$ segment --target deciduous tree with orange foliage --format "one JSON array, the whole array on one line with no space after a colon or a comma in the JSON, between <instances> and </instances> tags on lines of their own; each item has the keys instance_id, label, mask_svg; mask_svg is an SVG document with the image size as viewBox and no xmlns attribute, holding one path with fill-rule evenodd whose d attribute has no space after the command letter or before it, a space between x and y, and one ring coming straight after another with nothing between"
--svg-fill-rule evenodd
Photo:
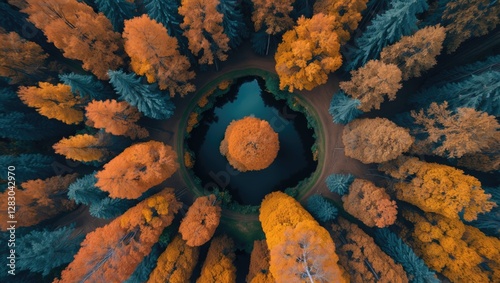
<instances>
[{"instance_id":1,"label":"deciduous tree with orange foliage","mask_svg":"<svg viewBox=\"0 0 500 283\"><path fill-rule=\"evenodd\" d=\"M380 105L384 100L384 96L388 96L389 100L395 100L397 91L402 87L401 81L402 79L402 72L395 64L387 64L377 60L370 60L362 67L356 70L351 71L352 76L350 81L342 82L340 84L340 88L349 95L359 100L361 104L358 108L364 112L368 112L373 109L380 109Z\"/></svg>"},{"instance_id":2,"label":"deciduous tree with orange foliage","mask_svg":"<svg viewBox=\"0 0 500 283\"><path fill-rule=\"evenodd\" d=\"M110 22L102 13L96 14L91 7L76 0L54 0L50 1L40 0L26 0L28 6L22 10L29 15L29 21L44 32L49 42L53 42L55 46L63 51L63 54L66 58L79 60L83 62L83 68L90 71L100 79L106 79L108 70L114 70L123 64L122 59L118 54L121 45L119 33L114 32Z\"/></svg>"},{"instance_id":3,"label":"deciduous tree with orange foliage","mask_svg":"<svg viewBox=\"0 0 500 283\"><path fill-rule=\"evenodd\" d=\"M270 256L268 248L265 240L256 240L253 245L253 249L250 257L250 261L249 272L246 277L246 283L274 283L275 281L269 269Z\"/></svg>"},{"instance_id":4,"label":"deciduous tree with orange foliage","mask_svg":"<svg viewBox=\"0 0 500 283\"><path fill-rule=\"evenodd\" d=\"M437 214L428 213L423 216L409 212L404 212L404 216L409 220L415 224L410 243L415 250L422 255L423 259L429 267L441 273L453 282L500 282L500 240L496 238L487 236L478 229L471 226L465 225L458 219L450 219Z\"/></svg>"},{"instance_id":5,"label":"deciduous tree with orange foliage","mask_svg":"<svg viewBox=\"0 0 500 283\"><path fill-rule=\"evenodd\" d=\"M102 136L85 134L81 134L62 139L60 141L53 145L53 150L54 149L56 153L63 155L68 159L85 162L100 161L104 159L108 153L107 148Z\"/></svg>"},{"instance_id":6,"label":"deciduous tree with orange foliage","mask_svg":"<svg viewBox=\"0 0 500 283\"><path fill-rule=\"evenodd\" d=\"M344 149L346 156L354 158L366 164L371 163L379 163L394 159L409 150L414 140L407 129L398 126L391 121L385 118L375 118L373 119L358 119L351 122L344 128L342 139L345 147Z\"/></svg>"},{"instance_id":7,"label":"deciduous tree with orange foliage","mask_svg":"<svg viewBox=\"0 0 500 283\"><path fill-rule=\"evenodd\" d=\"M332 225L333 238L339 239L335 242L341 265L346 268L350 278L350 282L358 282L363 283L367 282L394 283L404 283L409 282L405 271L401 265L395 263L393 259L382 251L375 243L373 239L356 225L340 217L337 224Z\"/></svg>"},{"instance_id":8,"label":"deciduous tree with orange foliage","mask_svg":"<svg viewBox=\"0 0 500 283\"><path fill-rule=\"evenodd\" d=\"M168 90L172 98L176 94L183 96L195 90L195 86L187 81L194 79L195 75L194 71L189 71L190 65L188 58L180 53L177 38L169 36L167 29L161 24L151 19L147 15L143 15L126 21L123 34L125 50L131 59L131 66L135 73L146 76L149 83L157 82L161 90Z\"/></svg>"},{"instance_id":9,"label":"deciduous tree with orange foliage","mask_svg":"<svg viewBox=\"0 0 500 283\"><path fill-rule=\"evenodd\" d=\"M221 215L221 209L214 194L208 196L198 197L189 208L179 227L179 232L182 236L182 239L186 241L188 246L194 247L203 245L211 239L217 227L218 227Z\"/></svg>"},{"instance_id":10,"label":"deciduous tree with orange foliage","mask_svg":"<svg viewBox=\"0 0 500 283\"><path fill-rule=\"evenodd\" d=\"M265 197L261 205L259 217L270 252L270 270L277 283L286 282L347 282L337 264L338 258L335 252L335 246L327 230L320 226L313 218L296 200L282 192L273 192Z\"/></svg>"},{"instance_id":11,"label":"deciduous tree with orange foliage","mask_svg":"<svg viewBox=\"0 0 500 283\"><path fill-rule=\"evenodd\" d=\"M226 51L229 51L229 37L224 33L224 29L222 25L223 18L223 14L216 10L220 0L182 0L179 9L179 14L183 16L184 20L181 26L185 31L184 36L188 38L189 48L194 55L199 57L199 63L211 65L215 63L217 68L217 60L224 61L227 59Z\"/></svg>"},{"instance_id":12,"label":"deciduous tree with orange foliage","mask_svg":"<svg viewBox=\"0 0 500 283\"><path fill-rule=\"evenodd\" d=\"M15 189L16 220L18 219L16 226L21 227L31 226L37 224L42 221L53 217L62 212L66 212L75 208L75 204L72 200L68 199L66 194L68 186L76 179L78 174L72 174L63 176L56 176L42 180L40 179L27 181L21 184L21 189ZM0 204L0 210L2 217L0 228L5 231L9 226L5 218L9 215L7 211L8 194L9 190L7 190L1 195Z\"/></svg>"},{"instance_id":13,"label":"deciduous tree with orange foliage","mask_svg":"<svg viewBox=\"0 0 500 283\"><path fill-rule=\"evenodd\" d=\"M288 88L291 93L295 89L303 89L310 90L319 85L326 83L329 73L339 69L342 63L339 40L334 28L335 17L326 15L321 13L314 15L310 20L303 17L298 19L297 24L294 29L285 33L275 56L276 64L276 71L280 78L280 89Z\"/></svg>"},{"instance_id":14,"label":"deciduous tree with orange foliage","mask_svg":"<svg viewBox=\"0 0 500 283\"><path fill-rule=\"evenodd\" d=\"M296 0L279 0L275 1L259 0L252 0L254 6L254 10L252 14L252 20L254 23L255 31L259 31L263 25L268 35L274 35L281 32L285 31L293 26L294 20L290 17L290 13L293 9L293 5Z\"/></svg>"},{"instance_id":15,"label":"deciduous tree with orange foliage","mask_svg":"<svg viewBox=\"0 0 500 283\"><path fill-rule=\"evenodd\" d=\"M481 183L474 177L466 174L461 170L448 166L435 163L422 162L417 158L403 156L393 161L389 162L380 165L378 169L399 180L394 186L397 198L412 204L427 212L432 212L440 214L451 219L459 219L459 214L463 214L463 220L470 221L477 219L477 214L488 212L495 206L495 202L489 201L491 195L485 193L481 187ZM409 177L412 177L410 181L407 181Z\"/></svg>"},{"instance_id":16,"label":"deciduous tree with orange foliage","mask_svg":"<svg viewBox=\"0 0 500 283\"><path fill-rule=\"evenodd\" d=\"M105 165L103 170L99 171L96 175L97 181L96 186L102 190L108 192L110 197L115 198L135 199L139 197L150 188L159 184L172 175L178 169L177 156L176 152L170 146L157 141L147 141L149 142L137 143L127 148L121 153Z\"/></svg>"},{"instance_id":17,"label":"deciduous tree with orange foliage","mask_svg":"<svg viewBox=\"0 0 500 283\"><path fill-rule=\"evenodd\" d=\"M397 215L397 205L384 190L383 188L376 187L372 182L361 179L355 179L353 183L350 186L349 193L342 197L344 210L362 221L366 225L370 227L375 227L382 228L391 225L396 221Z\"/></svg>"},{"instance_id":18,"label":"deciduous tree with orange foliage","mask_svg":"<svg viewBox=\"0 0 500 283\"><path fill-rule=\"evenodd\" d=\"M176 199L173 189L166 189L141 202L105 226L97 229L87 235L73 261L62 271L60 279L56 279L53 283L102 282L123 282L128 279L145 256L149 254L153 245L158 241L163 229L171 224L175 215L182 206Z\"/></svg>"},{"instance_id":19,"label":"deciduous tree with orange foliage","mask_svg":"<svg viewBox=\"0 0 500 283\"><path fill-rule=\"evenodd\" d=\"M121 135L129 137L133 139L147 137L149 134L147 130L134 123L140 120L141 115L136 108L124 101L119 102L115 100L97 101L95 100L87 105L86 109L87 125L97 128L102 128L107 132L114 135Z\"/></svg>"},{"instance_id":20,"label":"deciduous tree with orange foliage","mask_svg":"<svg viewBox=\"0 0 500 283\"><path fill-rule=\"evenodd\" d=\"M218 283L222 282L227 283L236 283L236 268L233 263L235 259L235 255L234 251L235 249L233 240L225 235L214 238L211 242L210 247L206 258L202 268L200 277L196 281L196 283Z\"/></svg>"},{"instance_id":21,"label":"deciduous tree with orange foliage","mask_svg":"<svg viewBox=\"0 0 500 283\"><path fill-rule=\"evenodd\" d=\"M180 235L177 235L158 259L156 267L152 272L147 283L183 283L188 282L198 260L199 254L199 248L187 245Z\"/></svg>"},{"instance_id":22,"label":"deciduous tree with orange foliage","mask_svg":"<svg viewBox=\"0 0 500 283\"><path fill-rule=\"evenodd\" d=\"M83 121L83 112L81 108L81 100L73 95L69 86L62 84L55 85L45 82L39 82L39 86L25 87L23 86L19 88L18 93L19 98L27 105L35 108L42 115L51 118L59 120L67 124L77 124Z\"/></svg>"},{"instance_id":23,"label":"deciduous tree with orange foliage","mask_svg":"<svg viewBox=\"0 0 500 283\"><path fill-rule=\"evenodd\" d=\"M25 84L39 80L41 73L40 71L44 64L45 60L48 56L38 44L24 39L14 32L6 33L0 29L0 46L2 47L0 50L0 76L7 77L10 79L9 83L14 84L21 83Z\"/></svg>"}]
</instances>

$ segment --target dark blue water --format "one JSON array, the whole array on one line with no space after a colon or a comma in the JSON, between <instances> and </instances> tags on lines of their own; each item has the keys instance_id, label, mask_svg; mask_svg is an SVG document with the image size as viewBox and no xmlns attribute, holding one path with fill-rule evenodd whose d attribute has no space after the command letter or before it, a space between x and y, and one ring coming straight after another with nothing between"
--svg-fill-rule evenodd
<instances>
[{"instance_id":1,"label":"dark blue water","mask_svg":"<svg viewBox=\"0 0 500 283\"><path fill-rule=\"evenodd\" d=\"M265 91L264 82L261 78L247 77L237 80L232 86L228 93L216 100L214 108L206 111L197 127L193 129L187 143L189 147L195 154L196 161L192 171L201 179L204 188L209 190L214 187L229 190L235 200L242 204L259 205L264 196L271 192L296 186L298 182L311 175L317 167L317 162L313 160L311 147L314 143L313 130L307 128L307 120L302 113L293 111L287 107L285 102L277 100L269 93ZM248 116L254 116L267 121L279 136L280 148L277 157L269 167L258 171L240 172L231 167L225 157L220 154L219 147L224 137L225 131L231 121L240 119Z\"/></svg>"}]
</instances>

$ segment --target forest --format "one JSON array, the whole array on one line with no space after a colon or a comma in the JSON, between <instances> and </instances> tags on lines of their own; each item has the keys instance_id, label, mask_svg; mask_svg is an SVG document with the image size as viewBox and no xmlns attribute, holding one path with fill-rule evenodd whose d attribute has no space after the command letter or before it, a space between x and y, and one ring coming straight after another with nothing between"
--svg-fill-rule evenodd
<instances>
[{"instance_id":1,"label":"forest","mask_svg":"<svg viewBox=\"0 0 500 283\"><path fill-rule=\"evenodd\" d=\"M0 5L0 282L221 283L445 282L468 283L500 282L500 1L492 0L5 0Z\"/></svg>"}]
</instances>

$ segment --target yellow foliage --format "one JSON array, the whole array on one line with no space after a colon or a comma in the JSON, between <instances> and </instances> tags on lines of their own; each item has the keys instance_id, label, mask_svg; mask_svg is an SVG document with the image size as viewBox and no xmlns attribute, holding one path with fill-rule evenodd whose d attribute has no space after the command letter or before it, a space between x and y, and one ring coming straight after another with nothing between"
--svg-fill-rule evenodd
<instances>
[{"instance_id":1,"label":"yellow foliage","mask_svg":"<svg viewBox=\"0 0 500 283\"><path fill-rule=\"evenodd\" d=\"M61 139L60 141L53 145L55 152L64 156L69 159L85 162L98 161L102 160L108 152L102 143L101 139L98 137L86 134L83 134Z\"/></svg>"},{"instance_id":2,"label":"yellow foliage","mask_svg":"<svg viewBox=\"0 0 500 283\"><path fill-rule=\"evenodd\" d=\"M235 257L233 240L225 235L214 238L212 241L206 258L202 268L200 277L196 281L196 283L236 283L236 268L233 264Z\"/></svg>"}]
</instances>

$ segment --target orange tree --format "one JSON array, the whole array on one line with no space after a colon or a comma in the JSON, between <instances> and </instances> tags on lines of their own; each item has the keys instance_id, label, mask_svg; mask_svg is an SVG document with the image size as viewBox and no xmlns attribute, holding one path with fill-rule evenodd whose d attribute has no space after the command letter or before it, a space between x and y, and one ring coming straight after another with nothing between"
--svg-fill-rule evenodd
<instances>
[{"instance_id":1,"label":"orange tree","mask_svg":"<svg viewBox=\"0 0 500 283\"><path fill-rule=\"evenodd\" d=\"M100 161L104 159L108 153L105 142L103 140L102 136L85 134L81 134L62 139L60 141L53 145L53 150L54 149L56 153L63 155L68 159L85 162Z\"/></svg>"},{"instance_id":2,"label":"orange tree","mask_svg":"<svg viewBox=\"0 0 500 283\"><path fill-rule=\"evenodd\" d=\"M203 245L211 239L217 227L218 227L221 215L221 209L217 201L216 196L212 194L208 196L198 197L190 207L180 225L179 230L183 240L185 240L187 245L194 247Z\"/></svg>"},{"instance_id":3,"label":"orange tree","mask_svg":"<svg viewBox=\"0 0 500 283\"><path fill-rule=\"evenodd\" d=\"M225 235L214 238L211 242L210 247L206 258L202 268L200 277L196 281L196 283L218 283L222 282L227 283L236 283L236 268L233 263L236 257L234 251L235 249L233 240Z\"/></svg>"},{"instance_id":4,"label":"orange tree","mask_svg":"<svg viewBox=\"0 0 500 283\"><path fill-rule=\"evenodd\" d=\"M246 277L246 282L251 283L274 283L275 281L269 269L270 256L268 248L265 240L256 240L253 245L250 260L249 272Z\"/></svg>"}]
</instances>

